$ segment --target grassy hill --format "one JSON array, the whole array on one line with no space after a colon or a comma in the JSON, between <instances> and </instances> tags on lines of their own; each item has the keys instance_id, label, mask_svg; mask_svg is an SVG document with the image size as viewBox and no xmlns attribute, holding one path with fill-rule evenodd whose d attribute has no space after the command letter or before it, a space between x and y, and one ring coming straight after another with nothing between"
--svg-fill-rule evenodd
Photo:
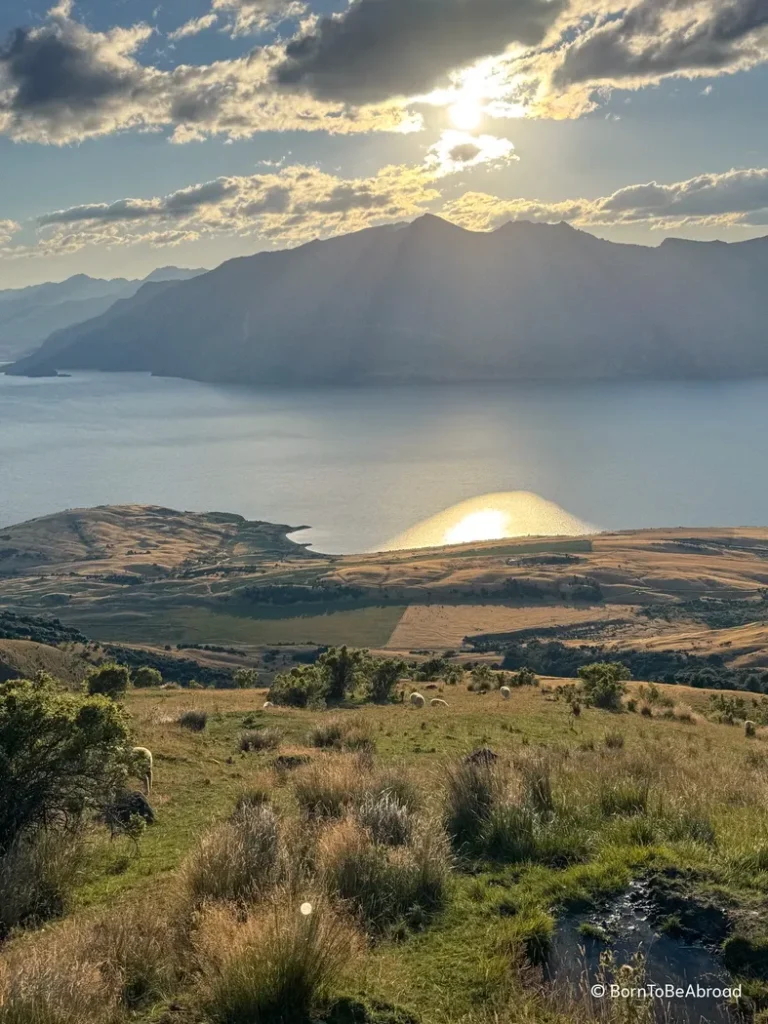
<instances>
[{"instance_id":1,"label":"grassy hill","mask_svg":"<svg viewBox=\"0 0 768 1024\"><path fill-rule=\"evenodd\" d=\"M106 1009L100 995L89 1003L88 1022L235 1024L279 1018L235 1015L215 986L260 985L258 970L244 983L234 968L248 948L248 922L263 912L294 913L305 899L321 907L319 864L332 873L345 856L355 874L332 875L348 895L341 917L357 936L337 966L316 1021L392 1024L571 1024L586 1020L651 1022L652 1004L638 1000L592 1004L573 962L581 945L593 981L599 955L616 948L632 977L641 978L643 954L651 982L704 968L722 983L743 983L743 1007L768 1006L768 923L765 809L768 792L768 741L708 718L709 692L669 687L670 702L641 715L642 684L629 684L636 710L618 714L587 707L575 718L556 688L564 681L543 679L539 687L513 690L511 700L440 683L423 693L447 700L448 707L370 706L334 712L263 708L264 691L133 691L128 700L135 740L155 752L154 823L135 844L94 829L73 899L62 922L7 943L0 962L50 995L79 956L79 973L66 975L67 992L85 984L88 957L116 963L149 986L130 1009ZM225 865L239 856L231 845L233 809L245 793L274 807L293 873L231 915L219 894L189 919L191 892L226 890ZM413 811L414 838L382 855L393 865L425 857L418 882L384 883L350 830L366 806L366 792L400 793ZM493 777L504 784L491 838L478 839L444 848L434 839L457 799L466 799L461 776L463 758L480 747L497 754ZM682 1000L673 1007L673 1021L726 1020L723 999L708 1004ZM387 892L377 910L357 904L354 892L370 895L379 884ZM190 710L206 714L205 728L194 733L179 722ZM243 752L242 737L256 730L266 737L264 749ZM405 884L414 886L412 901L389 913ZM433 833L426 853L420 821ZM323 793L325 811L308 812ZM337 734L337 748L317 745ZM650 951L663 948L663 963Z\"/></svg>"}]
</instances>

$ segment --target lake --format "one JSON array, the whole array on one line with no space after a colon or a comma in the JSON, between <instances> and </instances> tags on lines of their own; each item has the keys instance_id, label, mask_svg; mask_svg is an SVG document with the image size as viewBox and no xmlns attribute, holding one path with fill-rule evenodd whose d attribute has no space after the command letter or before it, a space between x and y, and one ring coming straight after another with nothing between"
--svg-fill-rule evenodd
<instances>
[{"instance_id":1,"label":"lake","mask_svg":"<svg viewBox=\"0 0 768 1024\"><path fill-rule=\"evenodd\" d=\"M371 549L449 506L491 491L532 491L604 530L650 526L768 525L768 381L551 385L266 391L208 385L137 375L88 374L48 380L0 377L0 526L71 507L123 503L159 504L181 509L237 512L249 518L313 527L303 538L321 550L336 553Z\"/></svg>"}]
</instances>

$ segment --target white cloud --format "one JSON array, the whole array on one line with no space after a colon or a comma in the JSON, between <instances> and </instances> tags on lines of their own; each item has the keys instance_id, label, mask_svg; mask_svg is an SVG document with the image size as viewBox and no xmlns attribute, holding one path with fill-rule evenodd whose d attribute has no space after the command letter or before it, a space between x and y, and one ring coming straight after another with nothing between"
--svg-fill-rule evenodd
<instances>
[{"instance_id":1,"label":"white cloud","mask_svg":"<svg viewBox=\"0 0 768 1024\"><path fill-rule=\"evenodd\" d=\"M288 19L301 17L306 12L306 4L300 0L213 0L213 10L231 15L230 31L236 36L261 31L275 26Z\"/></svg>"},{"instance_id":2,"label":"white cloud","mask_svg":"<svg viewBox=\"0 0 768 1024\"><path fill-rule=\"evenodd\" d=\"M456 173L485 164L491 167L497 167L518 159L514 153L514 145L509 140L488 135L473 136L463 132L448 129L435 144L429 149L427 157L427 166L433 169L438 176Z\"/></svg>"},{"instance_id":3,"label":"white cloud","mask_svg":"<svg viewBox=\"0 0 768 1024\"><path fill-rule=\"evenodd\" d=\"M174 41L176 41L197 35L216 25L218 21L218 17L215 13L210 13L186 22L173 32L169 33L168 38Z\"/></svg>"}]
</instances>

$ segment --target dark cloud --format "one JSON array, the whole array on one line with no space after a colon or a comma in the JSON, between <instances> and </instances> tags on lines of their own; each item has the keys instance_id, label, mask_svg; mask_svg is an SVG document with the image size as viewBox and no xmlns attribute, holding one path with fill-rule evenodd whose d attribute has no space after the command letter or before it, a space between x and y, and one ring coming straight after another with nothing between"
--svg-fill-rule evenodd
<instances>
[{"instance_id":1,"label":"dark cloud","mask_svg":"<svg viewBox=\"0 0 768 1024\"><path fill-rule=\"evenodd\" d=\"M470 162L482 153L482 148L473 143L463 143L454 147L449 151L448 155L451 160L458 163L463 163Z\"/></svg>"},{"instance_id":2,"label":"dark cloud","mask_svg":"<svg viewBox=\"0 0 768 1024\"><path fill-rule=\"evenodd\" d=\"M553 76L555 86L565 86L588 81L616 81L641 78L653 79L674 73L718 71L737 65L744 54L742 48L768 25L768 0L732 0L726 3L716 0L704 11L692 0L646 0L616 20L612 20L587 34L584 39L568 48L562 63Z\"/></svg>"},{"instance_id":3,"label":"dark cloud","mask_svg":"<svg viewBox=\"0 0 768 1024\"><path fill-rule=\"evenodd\" d=\"M315 212L336 213L345 213L353 209L362 209L367 210L387 207L392 201L392 196L386 193L378 193L365 186L344 184L335 187L325 199L309 204L307 208Z\"/></svg>"},{"instance_id":4,"label":"dark cloud","mask_svg":"<svg viewBox=\"0 0 768 1024\"><path fill-rule=\"evenodd\" d=\"M55 111L58 107L76 114L99 109L106 101L128 96L139 85L139 77L131 65L121 66L109 60L95 47L84 46L75 34L60 24L51 24L37 30L17 29L0 53L0 74L13 90L7 108L16 114L36 114Z\"/></svg>"},{"instance_id":5,"label":"dark cloud","mask_svg":"<svg viewBox=\"0 0 768 1024\"><path fill-rule=\"evenodd\" d=\"M283 213L288 209L291 199L290 188L279 186L273 186L266 191L262 197L247 204L241 211L244 216L249 217L257 216L268 213Z\"/></svg>"},{"instance_id":6,"label":"dark cloud","mask_svg":"<svg viewBox=\"0 0 768 1024\"><path fill-rule=\"evenodd\" d=\"M282 86L309 90L316 98L361 104L381 101L395 96L428 93L447 72L482 57L503 52L510 43L539 44L563 8L566 0L354 0L341 16L322 18L313 31L287 44L284 61L276 68L275 77Z\"/></svg>"},{"instance_id":7,"label":"dark cloud","mask_svg":"<svg viewBox=\"0 0 768 1024\"><path fill-rule=\"evenodd\" d=\"M39 219L38 223L41 227L82 222L126 222L157 218L179 218L187 216L204 206L216 205L237 192L237 185L222 178L208 183L180 190L165 197L161 200L142 200L126 199L110 204L98 204L79 206L49 214Z\"/></svg>"}]
</instances>

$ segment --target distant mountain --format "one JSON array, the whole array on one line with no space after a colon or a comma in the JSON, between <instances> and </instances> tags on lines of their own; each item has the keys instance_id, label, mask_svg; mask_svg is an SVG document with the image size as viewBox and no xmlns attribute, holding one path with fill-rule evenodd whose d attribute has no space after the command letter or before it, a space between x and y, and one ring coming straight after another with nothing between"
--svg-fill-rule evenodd
<instances>
[{"instance_id":1,"label":"distant mountain","mask_svg":"<svg viewBox=\"0 0 768 1024\"><path fill-rule=\"evenodd\" d=\"M407 225L384 226L287 250L233 260L196 279L152 292L153 284L98 318L60 333L10 372L37 374L70 369L131 370L209 381L267 384L643 377L713 377L768 373L768 238L731 244L668 240L656 248L610 243L568 226L511 222L491 233L472 233L430 215Z\"/></svg>"},{"instance_id":2,"label":"distant mountain","mask_svg":"<svg viewBox=\"0 0 768 1024\"><path fill-rule=\"evenodd\" d=\"M56 330L89 320L102 314L117 300L133 296L144 282L140 280L115 279L111 280L94 279L85 275L77 275L59 283L47 283L20 289L0 291L0 363L18 358L36 348ZM152 272L146 281L181 281L197 276L206 271L165 267Z\"/></svg>"}]
</instances>

